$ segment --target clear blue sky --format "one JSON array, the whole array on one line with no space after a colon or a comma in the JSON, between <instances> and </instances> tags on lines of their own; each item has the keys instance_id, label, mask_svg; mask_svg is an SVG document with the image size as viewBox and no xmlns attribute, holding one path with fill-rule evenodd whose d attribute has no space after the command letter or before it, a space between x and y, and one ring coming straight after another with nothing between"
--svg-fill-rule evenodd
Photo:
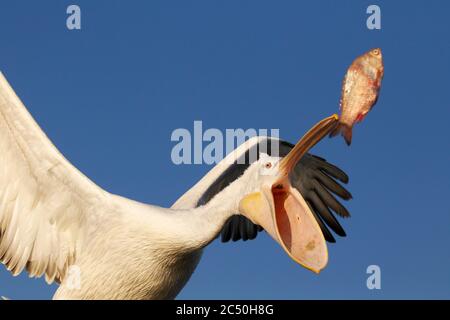
<instances>
[{"instance_id":1,"label":"clear blue sky","mask_svg":"<svg viewBox=\"0 0 450 320\"><path fill-rule=\"evenodd\" d=\"M349 186L354 198L348 205L353 217L342 222L349 236L329 245L330 259L328 267L318 276L298 266L287 257L279 246L265 235L252 242L230 244L214 243L208 247L198 268L178 298L284 298L291 299L332 298L337 299L450 298L449 122L450 118L450 3L446 1L97 1L7 1L0 4L0 67L37 121L66 157L95 182L109 191L148 203L169 206L210 169L207 165L175 165L170 161L171 133L176 128L192 128L194 120L202 120L205 128L279 128L282 138L294 141L317 120L337 111L342 78L352 58L373 47L382 47L385 63L385 76L379 102L363 122L355 128L353 144L349 149L341 139L325 140L313 151L344 168L350 176ZM0 294L15 298L49 299L57 287L46 285L43 280L30 280L25 273L15 279L1 266L0 271ZM82 9L82 31L67 31L65 9L74 2ZM366 27L366 7L371 4L379 4L382 11L382 31L369 31ZM380 265L382 272L382 290L366 289L366 267L372 264Z\"/></svg>"}]
</instances>

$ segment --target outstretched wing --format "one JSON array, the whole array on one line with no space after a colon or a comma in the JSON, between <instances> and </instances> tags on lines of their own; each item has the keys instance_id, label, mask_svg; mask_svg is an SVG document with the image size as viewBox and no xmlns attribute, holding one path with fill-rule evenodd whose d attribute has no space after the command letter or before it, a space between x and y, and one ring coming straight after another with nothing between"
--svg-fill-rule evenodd
<instances>
[{"instance_id":1,"label":"outstretched wing","mask_svg":"<svg viewBox=\"0 0 450 320\"><path fill-rule=\"evenodd\" d=\"M16 276L26 267L31 277L39 277L45 274L48 284L55 280L62 280L68 268L74 261L87 229L88 222L95 217L97 206L106 203L107 193L92 182L68 162L58 151L35 122L2 74L0 72L0 261Z\"/></svg>"},{"instance_id":2,"label":"outstretched wing","mask_svg":"<svg viewBox=\"0 0 450 320\"><path fill-rule=\"evenodd\" d=\"M345 232L333 214L332 211L343 217L349 217L350 215L346 208L336 199L336 195L347 201L352 195L338 182L347 183L349 178L341 169L329 163L324 159L307 153L299 162L290 176L291 184L298 189L310 207L327 241L336 242L328 227L341 236L345 236ZM183 196L179 201L197 201L196 206L205 204L228 185L241 176L250 164L258 159L261 152L276 156L275 151L282 157L287 155L294 145L276 138L266 137L255 137L247 141L224 159L215 167L196 185ZM262 228L254 224L249 219L237 213L228 219L221 232L221 238L223 242L254 239ZM273 147L277 145L277 150Z\"/></svg>"}]
</instances>

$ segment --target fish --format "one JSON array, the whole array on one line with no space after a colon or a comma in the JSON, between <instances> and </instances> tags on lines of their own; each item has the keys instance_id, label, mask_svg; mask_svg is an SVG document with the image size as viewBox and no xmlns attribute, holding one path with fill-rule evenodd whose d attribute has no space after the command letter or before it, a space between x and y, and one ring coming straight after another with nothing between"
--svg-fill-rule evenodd
<instances>
[{"instance_id":1,"label":"fish","mask_svg":"<svg viewBox=\"0 0 450 320\"><path fill-rule=\"evenodd\" d=\"M376 103L377 102L381 86L381 82L384 74L384 68L381 48L375 48L356 58L349 67L343 81L340 102L340 110L341 114L338 123L329 136L333 137L339 134L343 136L348 146L350 146L352 139L352 130L355 123L361 122Z\"/></svg>"}]
</instances>

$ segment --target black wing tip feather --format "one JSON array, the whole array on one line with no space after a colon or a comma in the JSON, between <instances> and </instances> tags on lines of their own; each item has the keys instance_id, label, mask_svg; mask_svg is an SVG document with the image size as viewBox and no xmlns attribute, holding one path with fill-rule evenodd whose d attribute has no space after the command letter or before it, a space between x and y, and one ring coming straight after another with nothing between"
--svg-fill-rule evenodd
<instances>
[{"instance_id":1,"label":"black wing tip feather","mask_svg":"<svg viewBox=\"0 0 450 320\"><path fill-rule=\"evenodd\" d=\"M330 231L324 223L322 219L316 212L314 209L314 205L308 200L306 201L312 212L323 234L326 241L331 243L335 243L337 241L336 240Z\"/></svg>"},{"instance_id":2,"label":"black wing tip feather","mask_svg":"<svg viewBox=\"0 0 450 320\"><path fill-rule=\"evenodd\" d=\"M221 233L221 241L225 243L226 242L230 241L231 237L231 230L230 226L231 220L229 219L224 225L222 229L220 235Z\"/></svg>"},{"instance_id":3,"label":"black wing tip feather","mask_svg":"<svg viewBox=\"0 0 450 320\"><path fill-rule=\"evenodd\" d=\"M227 221L224 225L220 234L221 236L221 242L225 243L231 241L235 242L241 240L246 241L255 239L258 233L264 229L261 226L253 224L250 220L245 217L241 215L232 215Z\"/></svg>"}]
</instances>

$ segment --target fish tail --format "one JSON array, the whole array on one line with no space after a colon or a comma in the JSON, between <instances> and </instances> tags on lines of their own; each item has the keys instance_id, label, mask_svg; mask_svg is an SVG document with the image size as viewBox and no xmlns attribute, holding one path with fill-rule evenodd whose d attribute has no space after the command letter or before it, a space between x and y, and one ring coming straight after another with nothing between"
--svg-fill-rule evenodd
<instances>
[{"instance_id":1,"label":"fish tail","mask_svg":"<svg viewBox=\"0 0 450 320\"><path fill-rule=\"evenodd\" d=\"M339 122L330 134L330 135L328 136L333 137L339 134L342 134L348 146L349 145L350 146L352 138L352 127L346 124Z\"/></svg>"}]
</instances>

